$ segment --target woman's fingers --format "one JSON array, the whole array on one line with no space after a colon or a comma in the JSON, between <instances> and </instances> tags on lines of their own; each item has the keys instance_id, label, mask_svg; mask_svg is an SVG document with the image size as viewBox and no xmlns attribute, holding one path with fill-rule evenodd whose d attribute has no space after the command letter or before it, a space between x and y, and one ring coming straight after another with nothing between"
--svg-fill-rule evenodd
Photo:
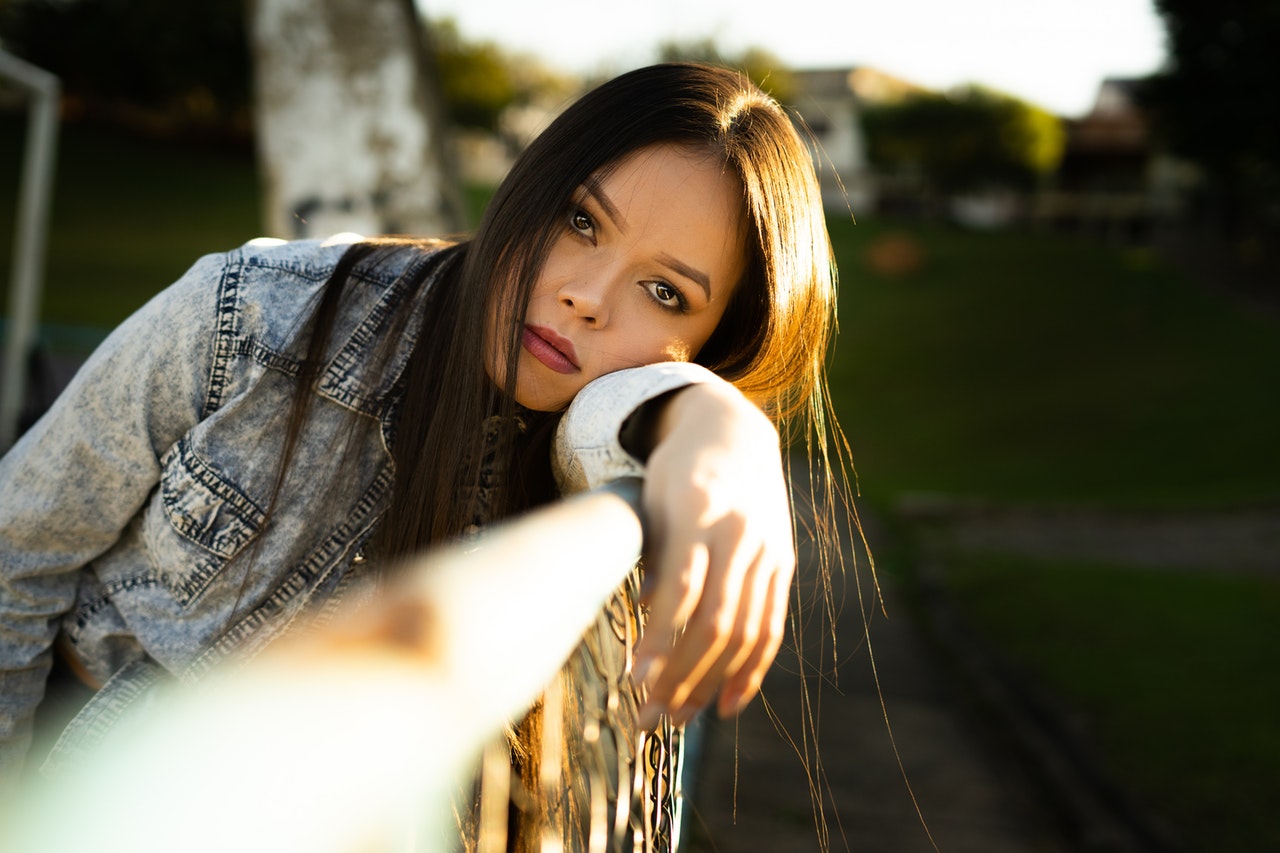
<instances>
[{"instance_id":1,"label":"woman's fingers","mask_svg":"<svg viewBox=\"0 0 1280 853\"><path fill-rule=\"evenodd\" d=\"M652 585L648 599L649 615L645 631L635 650L635 677L638 682L652 682L661 676L667 666L673 640L685 625L703 593L708 567L708 555L705 545L698 544L688 548L673 548L654 562L663 567L659 571L653 565L647 568L648 580Z\"/></svg>"},{"instance_id":2,"label":"woman's fingers","mask_svg":"<svg viewBox=\"0 0 1280 853\"><path fill-rule=\"evenodd\" d=\"M721 717L728 717L741 711L759 691L765 675L775 659L784 638L791 582L794 572L794 556L789 559L790 569L770 573L768 589L764 598L764 611L760 618L762 629L759 639L743 656L731 663L727 674L719 693L717 712Z\"/></svg>"},{"instance_id":3,"label":"woman's fingers","mask_svg":"<svg viewBox=\"0 0 1280 853\"><path fill-rule=\"evenodd\" d=\"M663 615L655 607L650 613L649 632L656 627L665 638L675 637L674 643L666 650L661 669L653 672L650 679L648 702L655 710L664 710L675 718L689 704L706 704L745 633L754 633L754 627L748 625L744 611L752 609L741 599L755 555L737 547L726 553L723 540L734 541L737 534L721 531L721 547L712 546L709 552L710 562L700 595L676 632L669 631ZM741 523L730 520L720 527L741 528Z\"/></svg>"},{"instance_id":4,"label":"woman's fingers","mask_svg":"<svg viewBox=\"0 0 1280 853\"><path fill-rule=\"evenodd\" d=\"M729 673L743 660L753 655L760 646L764 624L762 620L767 602L760 589L762 585L767 590L769 572L764 551L757 554L742 578L731 571L720 589L713 594L710 583L684 634L677 641L669 671L685 674L679 681L673 676L665 695L669 696L668 705L673 721L681 724L712 703ZM665 693L660 685L657 692Z\"/></svg>"},{"instance_id":5,"label":"woman's fingers","mask_svg":"<svg viewBox=\"0 0 1280 853\"><path fill-rule=\"evenodd\" d=\"M650 690L642 722L652 726L663 712L679 724L721 694L720 709L741 707L757 690L782 641L786 603L795 562L790 515L776 432L762 413L730 388L694 386L672 397L658 422L660 437L648 459L644 498L647 544L646 558L648 619L645 635L637 647L634 676Z\"/></svg>"},{"instance_id":6,"label":"woman's fingers","mask_svg":"<svg viewBox=\"0 0 1280 853\"><path fill-rule=\"evenodd\" d=\"M754 696L780 647L785 631L785 614L795 559L788 537L782 558L775 557L776 550L758 543L746 548L736 535L726 535L719 552L713 547L696 603L683 626L668 621L666 606L652 608L647 637L638 653L638 660L655 660L653 665L644 667L649 689L644 722L655 723L659 714L666 713L679 725L720 697L717 708L723 716L737 711ZM724 533L733 526L723 525L720 532Z\"/></svg>"}]
</instances>

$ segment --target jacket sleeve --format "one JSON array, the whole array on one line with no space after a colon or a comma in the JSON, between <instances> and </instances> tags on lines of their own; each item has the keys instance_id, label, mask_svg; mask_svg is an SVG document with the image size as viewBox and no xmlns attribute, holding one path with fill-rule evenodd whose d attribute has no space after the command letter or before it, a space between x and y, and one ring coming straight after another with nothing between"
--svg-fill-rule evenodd
<instances>
[{"instance_id":1,"label":"jacket sleeve","mask_svg":"<svg viewBox=\"0 0 1280 853\"><path fill-rule=\"evenodd\" d=\"M158 482L162 453L200 418L211 368L225 255L204 257L179 281L146 304L103 342L46 414L0 460L0 791L15 781L29 744L33 714L43 695L59 620L73 605L81 567L112 546Z\"/></svg>"},{"instance_id":2,"label":"jacket sleeve","mask_svg":"<svg viewBox=\"0 0 1280 853\"><path fill-rule=\"evenodd\" d=\"M625 450L620 438L624 423L643 404L668 392L692 384L725 381L707 369L693 363L665 362L610 373L593 380L577 394L557 428L553 460L553 470L561 493L566 495L594 488L621 477L643 477L644 463Z\"/></svg>"}]
</instances>

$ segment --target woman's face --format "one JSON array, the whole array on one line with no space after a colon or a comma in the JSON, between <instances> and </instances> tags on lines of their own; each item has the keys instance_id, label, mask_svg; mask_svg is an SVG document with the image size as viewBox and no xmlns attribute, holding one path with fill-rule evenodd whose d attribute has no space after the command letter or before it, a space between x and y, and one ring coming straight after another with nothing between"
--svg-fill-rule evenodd
<instances>
[{"instance_id":1,"label":"woman's face","mask_svg":"<svg viewBox=\"0 0 1280 853\"><path fill-rule=\"evenodd\" d=\"M714 331L746 266L745 222L740 184L734 172L725 170L716 156L693 148L664 144L644 148L620 161L615 169L580 186L532 292L524 322L517 371L516 400L535 411L564 408L588 382L611 371L652 363L691 360ZM504 373L496 364L503 356L491 345L489 373L497 382Z\"/></svg>"}]
</instances>

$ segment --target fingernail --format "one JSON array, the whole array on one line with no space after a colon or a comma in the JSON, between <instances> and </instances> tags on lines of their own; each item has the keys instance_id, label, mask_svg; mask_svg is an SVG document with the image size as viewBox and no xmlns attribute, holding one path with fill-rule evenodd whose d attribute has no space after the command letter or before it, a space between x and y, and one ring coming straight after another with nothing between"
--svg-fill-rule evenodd
<instances>
[{"instance_id":1,"label":"fingernail","mask_svg":"<svg viewBox=\"0 0 1280 853\"><path fill-rule=\"evenodd\" d=\"M665 710L662 706L654 703L646 703L641 709L638 718L637 726L642 730L650 730L655 728Z\"/></svg>"},{"instance_id":2,"label":"fingernail","mask_svg":"<svg viewBox=\"0 0 1280 853\"><path fill-rule=\"evenodd\" d=\"M717 713L723 719L727 719L737 715L750 703L750 696L743 694L722 694L717 703Z\"/></svg>"},{"instance_id":3,"label":"fingernail","mask_svg":"<svg viewBox=\"0 0 1280 853\"><path fill-rule=\"evenodd\" d=\"M689 704L682 707L671 714L673 725L679 726L688 723L705 709L706 705L697 705Z\"/></svg>"}]
</instances>

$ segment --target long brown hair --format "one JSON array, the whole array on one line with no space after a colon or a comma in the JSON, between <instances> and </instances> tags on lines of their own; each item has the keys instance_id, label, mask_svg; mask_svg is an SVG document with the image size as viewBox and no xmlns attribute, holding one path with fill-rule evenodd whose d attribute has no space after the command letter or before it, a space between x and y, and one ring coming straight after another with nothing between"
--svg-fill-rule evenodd
<instances>
[{"instance_id":1,"label":"long brown hair","mask_svg":"<svg viewBox=\"0 0 1280 853\"><path fill-rule=\"evenodd\" d=\"M512 315L519 318L577 188L636 150L663 142L714 150L740 179L749 223L747 272L716 331L695 359L732 382L770 414L790 439L806 435L824 422L823 365L834 322L835 278L819 191L808 151L783 108L736 72L706 65L672 63L635 70L601 85L570 106L521 155L491 201L474 239L451 250L457 257L432 286L421 331L404 381L393 450L396 467L395 490L377 541L386 557L402 556L456 535L471 523L474 511L457 498L478 486L482 421L493 413L509 424L514 408L514 370L505 379L506 389L494 388L485 370L485 344L505 347L507 365L516 363L520 345L520 322L503 331L506 339L488 342L485 326L501 302L521 307ZM489 511L499 518L549 497L545 454L531 466L527 442L545 443L546 424L534 423L521 440L516 433L499 437L499 470L511 472ZM352 252L395 251L397 246L364 246Z\"/></svg>"}]
</instances>

